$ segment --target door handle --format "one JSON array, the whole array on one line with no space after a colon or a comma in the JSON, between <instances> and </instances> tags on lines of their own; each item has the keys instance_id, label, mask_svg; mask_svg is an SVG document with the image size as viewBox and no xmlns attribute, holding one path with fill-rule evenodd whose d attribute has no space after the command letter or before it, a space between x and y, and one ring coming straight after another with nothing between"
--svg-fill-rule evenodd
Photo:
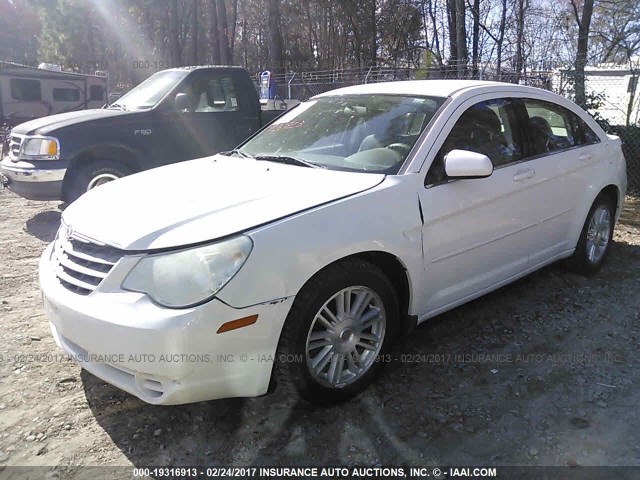
<instances>
[{"instance_id":1,"label":"door handle","mask_svg":"<svg viewBox=\"0 0 640 480\"><path fill-rule=\"evenodd\" d=\"M528 170L523 170L519 171L514 175L513 180L516 181L522 181L531 178L535 176L535 170L531 169L526 169Z\"/></svg>"},{"instance_id":2,"label":"door handle","mask_svg":"<svg viewBox=\"0 0 640 480\"><path fill-rule=\"evenodd\" d=\"M582 154L579 156L579 160L583 162L590 160L592 157L592 155L590 154Z\"/></svg>"}]
</instances>

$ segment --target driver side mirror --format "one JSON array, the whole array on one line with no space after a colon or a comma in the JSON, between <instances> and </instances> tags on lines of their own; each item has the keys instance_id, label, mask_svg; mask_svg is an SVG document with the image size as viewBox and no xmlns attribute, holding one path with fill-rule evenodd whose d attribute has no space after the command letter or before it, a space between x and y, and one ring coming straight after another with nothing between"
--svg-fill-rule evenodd
<instances>
[{"instance_id":1,"label":"driver side mirror","mask_svg":"<svg viewBox=\"0 0 640 480\"><path fill-rule=\"evenodd\" d=\"M178 93L175 98L175 102L176 108L180 111L191 111L192 107L191 99L189 95L185 93Z\"/></svg>"},{"instance_id":2,"label":"driver side mirror","mask_svg":"<svg viewBox=\"0 0 640 480\"><path fill-rule=\"evenodd\" d=\"M444 158L445 171L448 177L461 179L480 178L485 178L490 176L493 171L493 165L490 159L485 155L475 152L464 150L458 150L456 149L449 152Z\"/></svg>"}]
</instances>

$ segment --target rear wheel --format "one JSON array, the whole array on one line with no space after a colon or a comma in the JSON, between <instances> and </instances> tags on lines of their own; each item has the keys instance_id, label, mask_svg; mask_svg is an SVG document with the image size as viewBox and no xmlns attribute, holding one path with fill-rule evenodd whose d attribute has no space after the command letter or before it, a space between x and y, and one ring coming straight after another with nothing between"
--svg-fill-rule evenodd
<instances>
[{"instance_id":1,"label":"rear wheel","mask_svg":"<svg viewBox=\"0 0 640 480\"><path fill-rule=\"evenodd\" d=\"M579 240L574 253L567 261L567 265L570 270L583 274L587 274L594 273L601 268L609 251L613 233L615 214L615 207L613 202L610 197L604 194L600 194L593 203L581 232Z\"/></svg>"},{"instance_id":2,"label":"rear wheel","mask_svg":"<svg viewBox=\"0 0 640 480\"><path fill-rule=\"evenodd\" d=\"M382 365L379 356L387 351L395 336L398 324L398 304L395 291L382 271L368 262L354 259L342 262L328 268L309 281L297 296L285 323L278 350L276 372L279 386L298 394L308 401L319 404L333 404L349 399L365 389L380 372Z\"/></svg>"},{"instance_id":3,"label":"rear wheel","mask_svg":"<svg viewBox=\"0 0 640 480\"><path fill-rule=\"evenodd\" d=\"M81 166L75 171L70 171L71 177L67 190L65 200L71 203L84 193L103 184L113 181L133 173L130 168L121 163L110 160L99 160Z\"/></svg>"}]
</instances>

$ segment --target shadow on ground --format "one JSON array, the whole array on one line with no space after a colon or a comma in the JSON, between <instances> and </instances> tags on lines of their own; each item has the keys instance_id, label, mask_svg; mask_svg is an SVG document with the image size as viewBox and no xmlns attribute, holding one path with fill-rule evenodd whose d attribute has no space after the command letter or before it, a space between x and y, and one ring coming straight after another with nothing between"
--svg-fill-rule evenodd
<instances>
[{"instance_id":1,"label":"shadow on ground","mask_svg":"<svg viewBox=\"0 0 640 480\"><path fill-rule=\"evenodd\" d=\"M394 359L377 382L360 396L345 404L326 408L311 407L278 392L261 398L221 400L173 407L150 406L83 371L82 378L87 401L99 424L135 466L158 464L185 465L284 465L539 464L614 464L631 453L618 450L621 439L633 438L633 420L610 407L608 411L596 406L589 380L606 374L616 378L616 374L627 377L633 356L622 349L620 364L530 363L492 363L463 360L460 354L550 353L585 352L598 356L609 346L606 333L636 319L626 317L637 313L635 296L622 294L629 282L636 282L640 259L640 247L614 242L608 264L594 279L568 274L556 264L422 325L397 347ZM616 389L620 405L633 400L628 386ZM630 303L617 315L611 306Z\"/></svg>"},{"instance_id":2,"label":"shadow on ground","mask_svg":"<svg viewBox=\"0 0 640 480\"><path fill-rule=\"evenodd\" d=\"M41 240L47 242L51 242L55 237L56 232L60 226L61 212L50 210L48 211L40 212L28 220L27 221L25 230L32 235Z\"/></svg>"},{"instance_id":3,"label":"shadow on ground","mask_svg":"<svg viewBox=\"0 0 640 480\"><path fill-rule=\"evenodd\" d=\"M620 223L635 227L640 227L640 197L627 197L625 204L620 216Z\"/></svg>"}]
</instances>

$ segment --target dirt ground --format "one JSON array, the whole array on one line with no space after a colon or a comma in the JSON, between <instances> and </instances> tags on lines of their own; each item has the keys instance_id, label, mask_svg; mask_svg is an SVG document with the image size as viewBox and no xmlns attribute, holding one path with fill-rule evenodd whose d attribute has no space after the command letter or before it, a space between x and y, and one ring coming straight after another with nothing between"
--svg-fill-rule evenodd
<instances>
[{"instance_id":1,"label":"dirt ground","mask_svg":"<svg viewBox=\"0 0 640 480\"><path fill-rule=\"evenodd\" d=\"M333 408L312 408L283 398L277 393L263 398L222 400L177 407L153 407L97 379L60 355L47 362L46 355L60 354L51 336L41 305L37 280L37 259L57 228L61 213L58 203L29 202L6 190L0 192L0 467L15 465L264 465L268 464L319 465L640 465L640 368L640 200L629 205L617 230L608 263L599 274L589 279L567 273L553 265L523 280L426 323L397 348L396 359L373 387L352 402Z\"/></svg>"}]
</instances>

